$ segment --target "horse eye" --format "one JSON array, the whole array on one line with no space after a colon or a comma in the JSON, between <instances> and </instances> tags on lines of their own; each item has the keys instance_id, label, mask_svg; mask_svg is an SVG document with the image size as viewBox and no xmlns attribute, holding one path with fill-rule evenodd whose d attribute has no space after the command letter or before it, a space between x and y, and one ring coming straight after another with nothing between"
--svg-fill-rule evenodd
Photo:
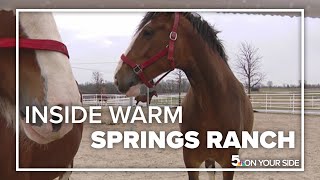
<instances>
[{"instance_id":1,"label":"horse eye","mask_svg":"<svg viewBox=\"0 0 320 180\"><path fill-rule=\"evenodd\" d=\"M143 31L143 36L147 38L151 38L153 34L153 32L154 31L147 29Z\"/></svg>"}]
</instances>

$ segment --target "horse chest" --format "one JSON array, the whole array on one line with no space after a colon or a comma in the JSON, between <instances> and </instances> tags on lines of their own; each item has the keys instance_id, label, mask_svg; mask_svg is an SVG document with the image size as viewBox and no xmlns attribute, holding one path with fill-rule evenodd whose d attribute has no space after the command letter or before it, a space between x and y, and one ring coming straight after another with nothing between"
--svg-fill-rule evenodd
<instances>
[{"instance_id":1,"label":"horse chest","mask_svg":"<svg viewBox=\"0 0 320 180\"><path fill-rule=\"evenodd\" d=\"M57 141L52 142L45 146L31 145L30 142L26 141L22 138L20 138L19 158L20 167L24 167L43 168L64 168L69 166L72 162L75 155L78 150L82 136L83 124L74 125L74 129L63 138ZM0 175L1 179L20 180L50 180L64 173L59 172L15 172L15 136L14 129L8 128L5 122L0 119L0 142L1 146L0 151Z\"/></svg>"}]
</instances>

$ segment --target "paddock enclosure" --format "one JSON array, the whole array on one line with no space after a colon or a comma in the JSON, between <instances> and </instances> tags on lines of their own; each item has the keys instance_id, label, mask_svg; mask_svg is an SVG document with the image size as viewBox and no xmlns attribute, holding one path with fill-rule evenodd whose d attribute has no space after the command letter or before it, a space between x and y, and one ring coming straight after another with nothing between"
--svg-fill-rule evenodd
<instances>
[{"instance_id":1,"label":"paddock enclosure","mask_svg":"<svg viewBox=\"0 0 320 180\"><path fill-rule=\"evenodd\" d=\"M94 149L90 147L92 141L90 136L92 132L97 130L106 131L114 130L118 131L133 130L138 132L142 130L148 131L148 130L156 132L162 130L167 132L175 130L179 130L178 124L144 124L140 123L130 124L113 124L110 117L103 116L103 124L95 124L84 123L84 130L82 142L78 152L75 158L74 167L99 168L103 167L116 168L139 168L184 168L182 153L182 149L173 149L169 148L163 149L123 149L120 144L111 149ZM246 149L240 150L240 158L243 159L300 159L300 138L301 134L300 123L300 115L294 114L275 114L255 113L255 118L254 131L264 131L269 130L273 131L282 130L286 132L293 129L296 133L296 149L287 149L289 148L268 150L262 148L256 149ZM316 152L318 147L316 146L318 140L317 129L320 125L319 120L319 116L314 116L308 115L305 119L305 125L308 130L305 134L305 150L306 172L309 173L295 172L239 172L235 173L235 179L313 179L320 178L319 167L318 163L320 159ZM121 180L130 178L131 179L187 179L187 173L183 172L91 172L73 172L71 179L76 180L85 180L89 178L94 180L111 179ZM200 172L200 179L207 179L207 172ZM217 172L217 179L221 179L222 172ZM275 123L279 123L277 127L274 126Z\"/></svg>"},{"instance_id":2,"label":"paddock enclosure","mask_svg":"<svg viewBox=\"0 0 320 180\"><path fill-rule=\"evenodd\" d=\"M241 160L246 159L297 159L301 161L304 156L305 172L235 172L235 179L264 179L268 180L283 179L311 179L320 179L319 164L320 160L319 153L320 101L320 90L314 91L307 91L304 97L300 94L300 89L296 91L272 92L259 92L248 95L254 110L254 123L253 130L261 132L270 131L284 131L287 136L289 130L295 132L295 149L289 149L286 145L284 149L266 149L262 148L256 149L241 149L239 153ZM94 131L101 131L105 132L113 130L122 132L127 131L135 131L139 133L141 131L164 131L168 132L175 131L179 131L179 123L160 124L154 123L150 124L134 123L135 124L112 123L111 117L103 113L102 120L103 124L90 124L85 120L80 146L78 151L74 158L73 167L76 168L184 168L182 148L178 149L172 149L168 147L164 149L154 148L156 149L124 149L121 144L117 145L111 149L95 149L91 147L92 141L91 136ZM184 180L189 178L186 172L84 172L72 172L71 176L68 180L103 180L107 179L122 180L128 179L155 180L161 179L168 180ZM116 107L120 106L125 107L132 105L135 109L135 100L119 94L83 94L82 97L84 107L93 106L102 106L102 112L106 112L109 105L110 106ZM177 94L159 94L159 97L154 97L151 102L151 106L170 106L172 109L180 104L180 99L184 98L186 94L182 93L180 98ZM301 141L301 111L303 97L305 105L305 154L301 157L301 150L302 146ZM310 2L306 9L305 16L319 17ZM154 7L158 8L159 3L140 3L132 2L126 5L130 6L138 4L141 7ZM195 1L187 1L184 6L189 8L193 5L199 6L199 2ZM290 3L290 8L301 8L295 0ZM200 172L200 179L208 179L207 172ZM216 172L216 179L222 179L222 172ZM49 0L41 7L48 7L52 4L51 0ZM147 111L148 105L144 103L140 103L144 111ZM228 7L233 9L236 3L232 1ZM74 7L74 3L70 4L66 3L64 8L70 7ZM108 3L114 7L119 6L120 3ZM85 7L83 3L78 3L77 7ZM261 8L266 8L268 4L262 3ZM85 47L91 47L89 39ZM166 7L175 3L168 1ZM88 54L96 56L98 53L90 52ZM30 2L29 6L38 4L34 2ZM66 153L70 150L62 147ZM242 5L248 3L247 1L243 1ZM101 4L99 8L107 6ZM117 42L123 40L118 37ZM220 168L217 162L215 167ZM200 168L205 168L203 163ZM251 8L257 8L256 5ZM61 6L55 5L56 8ZM284 16L280 12L279 15ZM94 57L91 59L99 59Z\"/></svg>"},{"instance_id":3,"label":"paddock enclosure","mask_svg":"<svg viewBox=\"0 0 320 180\"><path fill-rule=\"evenodd\" d=\"M300 113L301 109L301 94L299 90L285 90L281 91L277 90L270 90L268 91L256 92L249 95L254 110L259 112L270 113L288 113L295 114ZM83 104L86 106L94 105L109 106L127 106L135 104L135 100L124 95L116 94L83 94ZM305 108L305 114L313 114L320 115L320 91L316 90L306 90L304 98ZM151 105L160 106L175 106L179 105L179 98L178 94L159 94L158 98L157 96L152 98ZM185 97L186 93L181 93L181 100ZM146 103L140 103L139 106L146 106Z\"/></svg>"}]
</instances>

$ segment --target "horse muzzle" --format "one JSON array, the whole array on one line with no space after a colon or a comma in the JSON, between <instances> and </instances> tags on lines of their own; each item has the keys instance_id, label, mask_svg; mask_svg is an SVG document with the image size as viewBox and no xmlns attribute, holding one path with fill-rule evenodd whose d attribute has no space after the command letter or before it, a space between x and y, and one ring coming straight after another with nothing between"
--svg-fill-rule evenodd
<instances>
[{"instance_id":1,"label":"horse muzzle","mask_svg":"<svg viewBox=\"0 0 320 180\"><path fill-rule=\"evenodd\" d=\"M136 96L140 94L140 89L141 83L138 77L133 73L131 73L127 76L123 76L118 73L117 72L114 78L114 83L116 86L119 92L123 93L130 97Z\"/></svg>"},{"instance_id":2,"label":"horse muzzle","mask_svg":"<svg viewBox=\"0 0 320 180\"><path fill-rule=\"evenodd\" d=\"M35 122L31 120L33 120L31 115L34 113L30 112L26 113L25 111L21 110L20 111L20 132L24 133L29 139L39 144L47 144L51 142L62 138L73 129L73 125L70 121L71 117L72 117L71 113L67 114L64 109L59 113L63 117L63 121L60 123L54 123L50 122L50 119L54 120L58 120L57 117L49 114L47 114L47 120L45 123L38 115L35 119ZM74 115L77 119L81 119L83 116L82 112L78 111L76 111ZM66 116L70 117L69 118L69 122L67 124L65 121ZM26 117L27 113L29 117ZM27 123L27 118L28 118L28 122Z\"/></svg>"},{"instance_id":3,"label":"horse muzzle","mask_svg":"<svg viewBox=\"0 0 320 180\"><path fill-rule=\"evenodd\" d=\"M44 124L40 126L36 126L25 122L25 120L21 120L23 121L20 121L20 126L23 131L28 138L33 141L39 144L47 144L53 141L63 138L67 133L71 131L73 127L73 123L62 123L57 125L52 123L44 123ZM59 126L59 130L55 130L58 128Z\"/></svg>"}]
</instances>

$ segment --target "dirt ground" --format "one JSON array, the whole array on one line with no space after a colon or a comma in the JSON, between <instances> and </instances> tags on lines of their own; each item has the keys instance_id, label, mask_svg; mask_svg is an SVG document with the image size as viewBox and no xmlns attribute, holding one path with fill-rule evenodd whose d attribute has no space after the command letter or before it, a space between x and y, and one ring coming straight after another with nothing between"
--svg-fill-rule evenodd
<instances>
[{"instance_id":1,"label":"dirt ground","mask_svg":"<svg viewBox=\"0 0 320 180\"><path fill-rule=\"evenodd\" d=\"M158 168L162 167L171 168L184 168L182 153L182 149L175 150L170 148L162 149L124 149L120 144L111 149L94 149L90 146L92 142L91 137L91 133L98 130L106 132L110 130L121 131L130 130L139 131L143 130L150 131L168 131L179 130L178 124L144 124L140 123L130 124L112 124L109 116L103 115L104 123L95 125L91 124L85 124L83 138L79 151L75 159L74 167L99 168L103 167L108 168L118 167L125 168L139 168ZM262 148L256 149L246 149L240 151L240 159L300 159L300 115L276 114L255 113L255 119L254 130L261 131L265 131L269 130L274 131L282 130L286 132L293 130L296 132L295 149L283 148L285 149L266 149ZM257 179L261 180L304 179L320 179L319 163L320 159L318 155L319 151L319 135L318 130L320 126L320 116L305 116L305 172L235 172L235 179ZM187 180L187 172L73 172L70 180L106 180L110 179L119 180L125 180L129 179L138 180L156 180L160 179L167 180ZM208 179L207 172L200 172L200 179ZM216 179L222 179L222 172L216 172Z\"/></svg>"}]
</instances>

